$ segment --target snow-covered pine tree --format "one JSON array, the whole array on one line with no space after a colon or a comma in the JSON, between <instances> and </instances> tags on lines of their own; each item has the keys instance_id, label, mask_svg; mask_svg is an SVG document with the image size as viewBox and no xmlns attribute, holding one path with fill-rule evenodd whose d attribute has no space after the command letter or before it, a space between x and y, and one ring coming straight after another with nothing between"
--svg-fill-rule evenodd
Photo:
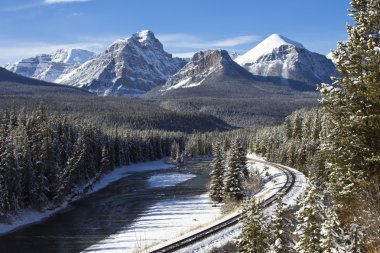
<instances>
[{"instance_id":1,"label":"snow-covered pine tree","mask_svg":"<svg viewBox=\"0 0 380 253\"><path fill-rule=\"evenodd\" d=\"M323 215L323 199L322 195L313 181L309 180L304 198L300 201L299 205L300 209L296 213L296 217L298 224L294 233L298 237L298 241L295 246L296 252L303 253L314 253L321 252L320 240L321 238L321 224L324 218Z\"/></svg>"},{"instance_id":2,"label":"snow-covered pine tree","mask_svg":"<svg viewBox=\"0 0 380 253\"><path fill-rule=\"evenodd\" d=\"M248 179L249 177L249 171L247 165L247 153L245 149L242 145L237 139L236 142L236 143L240 158L240 166L241 168L245 179Z\"/></svg>"},{"instance_id":3,"label":"snow-covered pine tree","mask_svg":"<svg viewBox=\"0 0 380 253\"><path fill-rule=\"evenodd\" d=\"M322 224L321 231L321 248L323 253L339 253L344 252L345 246L344 238L344 234L339 220L337 215L335 205L329 208L325 206L325 219Z\"/></svg>"},{"instance_id":4,"label":"snow-covered pine tree","mask_svg":"<svg viewBox=\"0 0 380 253\"><path fill-rule=\"evenodd\" d=\"M323 148L327 158L327 164L331 172L331 192L338 204L343 204L349 201L353 190L362 176L375 175L380 176L380 73L379 69L380 63L380 0L351 0L351 16L355 22L355 26L347 25L348 41L338 43L338 48L333 53L338 70L341 76L333 79L333 85L322 84L320 91L323 96L322 103L329 116L325 126L327 134L323 140Z\"/></svg>"},{"instance_id":5,"label":"snow-covered pine tree","mask_svg":"<svg viewBox=\"0 0 380 253\"><path fill-rule=\"evenodd\" d=\"M351 224L349 233L346 237L346 242L347 244L344 253L363 253L364 240L364 236L362 232L359 229L358 225L356 224Z\"/></svg>"},{"instance_id":6,"label":"snow-covered pine tree","mask_svg":"<svg viewBox=\"0 0 380 253\"><path fill-rule=\"evenodd\" d=\"M223 152L222 147L220 143L215 144L214 153L215 158L213 160L211 164L212 169L211 173L210 192L210 198L214 201L218 202L222 202L223 201L224 181L225 162L223 158Z\"/></svg>"},{"instance_id":7,"label":"snow-covered pine tree","mask_svg":"<svg viewBox=\"0 0 380 253\"><path fill-rule=\"evenodd\" d=\"M256 202L254 198L253 198L244 202L242 214L243 214L241 222L242 222L240 239L237 245L240 253L261 253L268 252L269 248L269 243L270 239L269 230L262 208L260 204Z\"/></svg>"},{"instance_id":8,"label":"snow-covered pine tree","mask_svg":"<svg viewBox=\"0 0 380 253\"><path fill-rule=\"evenodd\" d=\"M111 170L112 168L112 164L111 164L109 151L107 145L103 145L102 150L100 165L100 170L103 174L104 173Z\"/></svg>"},{"instance_id":9,"label":"snow-covered pine tree","mask_svg":"<svg viewBox=\"0 0 380 253\"><path fill-rule=\"evenodd\" d=\"M175 140L172 144L171 149L171 158L172 160L178 162L179 164L181 156L180 146L178 142L176 141Z\"/></svg>"},{"instance_id":10,"label":"snow-covered pine tree","mask_svg":"<svg viewBox=\"0 0 380 253\"><path fill-rule=\"evenodd\" d=\"M291 237L291 232L292 222L286 215L289 208L283 203L283 199L279 198L276 202L276 207L273 212L272 216L270 218L270 253L290 253L294 247L293 241Z\"/></svg>"},{"instance_id":11,"label":"snow-covered pine tree","mask_svg":"<svg viewBox=\"0 0 380 253\"><path fill-rule=\"evenodd\" d=\"M240 144L236 140L232 145L228 153L227 157L225 174L224 191L224 200L231 200L235 201L243 199L242 186L243 180L244 178L243 169L241 166L241 159L238 145Z\"/></svg>"}]
</instances>

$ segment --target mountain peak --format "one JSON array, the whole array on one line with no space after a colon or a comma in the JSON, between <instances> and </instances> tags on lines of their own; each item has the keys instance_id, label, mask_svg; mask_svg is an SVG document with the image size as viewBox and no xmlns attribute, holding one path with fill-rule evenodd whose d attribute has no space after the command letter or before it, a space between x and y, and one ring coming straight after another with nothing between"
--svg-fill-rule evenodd
<instances>
[{"instance_id":1,"label":"mountain peak","mask_svg":"<svg viewBox=\"0 0 380 253\"><path fill-rule=\"evenodd\" d=\"M155 36L153 32L149 30L142 30L132 35L134 37L138 39L140 43L144 43L143 42L151 39L155 39Z\"/></svg>"},{"instance_id":2,"label":"mountain peak","mask_svg":"<svg viewBox=\"0 0 380 253\"><path fill-rule=\"evenodd\" d=\"M278 34L273 34L269 36L263 41L258 45L263 44L268 47L274 48L278 47L282 45L291 45L300 48L304 48L304 46L300 43L287 38L285 36Z\"/></svg>"},{"instance_id":3,"label":"mountain peak","mask_svg":"<svg viewBox=\"0 0 380 253\"><path fill-rule=\"evenodd\" d=\"M251 77L251 74L232 60L229 54L226 50L215 49L211 50L206 50L195 53L192 59L179 71L171 77L169 79L166 83L158 92L164 93L181 88L191 88L202 85L204 83L218 76L226 76Z\"/></svg>"},{"instance_id":4,"label":"mountain peak","mask_svg":"<svg viewBox=\"0 0 380 253\"><path fill-rule=\"evenodd\" d=\"M240 64L240 65L244 65L245 63L255 61L257 60L264 55L270 54L275 50L281 47L282 46L289 46L297 48L301 48L304 49L304 46L300 43L287 38L284 36L277 34L272 34L265 39L256 46L250 50L245 54L237 58L236 57L236 62Z\"/></svg>"},{"instance_id":5,"label":"mountain peak","mask_svg":"<svg viewBox=\"0 0 380 253\"><path fill-rule=\"evenodd\" d=\"M278 34L272 34L256 46L243 55L237 58L236 62L255 75L266 76L280 77L284 79L301 82L313 85L317 83L325 82L329 82L332 75L335 75L335 66L325 56L309 51L300 43L287 38Z\"/></svg>"},{"instance_id":6,"label":"mountain peak","mask_svg":"<svg viewBox=\"0 0 380 253\"><path fill-rule=\"evenodd\" d=\"M230 61L232 61L227 51L219 49L212 49L210 50L206 50L195 53L192 59L192 61L196 62L199 61L204 61L208 63L209 64L214 65L219 63L223 60Z\"/></svg>"}]
</instances>

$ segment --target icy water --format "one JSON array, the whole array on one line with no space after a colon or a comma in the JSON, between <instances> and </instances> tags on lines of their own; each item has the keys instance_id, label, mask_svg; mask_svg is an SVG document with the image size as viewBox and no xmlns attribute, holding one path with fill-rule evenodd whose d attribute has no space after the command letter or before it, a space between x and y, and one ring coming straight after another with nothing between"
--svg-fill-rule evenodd
<instances>
[{"instance_id":1,"label":"icy water","mask_svg":"<svg viewBox=\"0 0 380 253\"><path fill-rule=\"evenodd\" d=\"M119 233L143 218L144 213L158 205L170 201L185 201L206 192L206 187L209 177L209 162L200 162L188 165L184 168L149 172L135 173L111 184L107 187L82 199L71 204L70 208L48 219L42 223L33 225L9 234L0 237L0 253L47 252L79 252L107 238L111 235ZM154 176L159 176L174 173L182 173L193 174L196 176L175 186L163 187L150 187L148 180Z\"/></svg>"}]
</instances>

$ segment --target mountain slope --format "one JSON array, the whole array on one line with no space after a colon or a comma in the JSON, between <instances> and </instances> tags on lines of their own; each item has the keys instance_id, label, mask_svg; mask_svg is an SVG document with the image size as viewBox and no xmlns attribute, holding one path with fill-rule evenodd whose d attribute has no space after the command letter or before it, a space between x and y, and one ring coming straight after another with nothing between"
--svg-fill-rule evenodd
<instances>
[{"instance_id":1,"label":"mountain slope","mask_svg":"<svg viewBox=\"0 0 380 253\"><path fill-rule=\"evenodd\" d=\"M331 82L330 77L338 75L333 63L323 55L312 52L308 50L300 43L296 42L278 34L273 34L267 38L245 54L236 58L235 61L255 75L263 76L276 77L303 82L314 87L317 84L324 82Z\"/></svg>"},{"instance_id":2,"label":"mountain slope","mask_svg":"<svg viewBox=\"0 0 380 253\"><path fill-rule=\"evenodd\" d=\"M54 84L39 80L26 77L19 75L0 67L0 96L13 96L17 95L38 96L40 97L52 95L59 96L64 96L68 95L73 96L90 96L92 94L82 89L63 85Z\"/></svg>"},{"instance_id":3,"label":"mountain slope","mask_svg":"<svg viewBox=\"0 0 380 253\"><path fill-rule=\"evenodd\" d=\"M188 88L192 88L200 86L203 91L209 86L213 86L215 78L220 79L218 83L218 87L215 87L215 93L218 89L222 89L223 83L221 79L226 78L230 78L245 79L250 80L254 77L247 71L234 62L230 57L227 51L223 50L209 50L196 53L193 57L191 61L187 63L184 67L175 74L157 91L163 95L174 91L177 94L182 91L187 94L188 90L182 90Z\"/></svg>"},{"instance_id":4,"label":"mountain slope","mask_svg":"<svg viewBox=\"0 0 380 253\"><path fill-rule=\"evenodd\" d=\"M80 49L60 49L52 54L44 54L38 55L34 57L23 59L15 63L6 65L5 68L10 71L23 76L37 79L49 82L54 82L62 75L69 72L92 57L94 53L86 50Z\"/></svg>"},{"instance_id":5,"label":"mountain slope","mask_svg":"<svg viewBox=\"0 0 380 253\"><path fill-rule=\"evenodd\" d=\"M164 84L169 77L180 69L185 63L184 59L174 58L169 54L165 52L162 45L155 37L151 31L142 31L134 34L128 39L121 39L116 41L103 52L97 55L70 73L63 76L57 81L61 83L85 88L100 95L127 95L131 96L140 95L159 85Z\"/></svg>"},{"instance_id":6,"label":"mountain slope","mask_svg":"<svg viewBox=\"0 0 380 253\"><path fill-rule=\"evenodd\" d=\"M227 52L223 50L209 50L196 53L190 62L168 80L165 85L156 88L145 95L146 98L154 99L159 101L162 107L176 111L186 111L207 113L220 118L233 126L251 126L254 124L273 124L281 122L285 116L289 115L293 110L316 105L318 95L314 92L302 92L295 90L290 86L281 84L281 79L277 79L255 76L232 60Z\"/></svg>"}]
</instances>

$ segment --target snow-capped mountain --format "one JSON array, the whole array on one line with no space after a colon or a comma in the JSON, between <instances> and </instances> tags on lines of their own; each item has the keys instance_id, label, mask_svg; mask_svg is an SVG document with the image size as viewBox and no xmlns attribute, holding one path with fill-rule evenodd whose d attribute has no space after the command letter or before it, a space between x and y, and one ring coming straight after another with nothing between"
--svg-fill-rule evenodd
<instances>
[{"instance_id":1,"label":"snow-capped mountain","mask_svg":"<svg viewBox=\"0 0 380 253\"><path fill-rule=\"evenodd\" d=\"M95 53L85 50L81 49L60 49L52 54L41 54L34 57L23 59L15 63L6 65L5 68L15 73L28 77L50 82L55 82L60 76L69 72L83 63L90 59Z\"/></svg>"},{"instance_id":2,"label":"snow-capped mountain","mask_svg":"<svg viewBox=\"0 0 380 253\"><path fill-rule=\"evenodd\" d=\"M235 61L255 75L266 76L279 77L306 83L310 85L314 85L323 82L331 82L329 77L337 75L335 67L332 61L323 55L309 51L302 44L277 34L272 34L258 45L243 55L235 59Z\"/></svg>"},{"instance_id":3,"label":"snow-capped mountain","mask_svg":"<svg viewBox=\"0 0 380 253\"><path fill-rule=\"evenodd\" d=\"M233 59L234 60L240 56L240 54L235 51L229 51L229 54L232 60Z\"/></svg>"},{"instance_id":4,"label":"snow-capped mountain","mask_svg":"<svg viewBox=\"0 0 380 253\"><path fill-rule=\"evenodd\" d=\"M242 75L251 78L252 75L233 61L230 56L228 52L224 50L209 50L205 51L201 51L195 54L191 60L179 71L175 74L158 90L162 93L172 90L177 89L190 88L202 85L205 81L209 82L213 77L223 74L238 76Z\"/></svg>"},{"instance_id":5,"label":"snow-capped mountain","mask_svg":"<svg viewBox=\"0 0 380 253\"><path fill-rule=\"evenodd\" d=\"M63 76L57 80L59 83L71 85L85 88L99 95L120 95L137 96L143 94L156 86L164 84L170 77L186 64L185 60L178 58L173 58L172 55L164 51L163 46L151 31L146 30L133 34L130 38L117 40L104 51L71 72Z\"/></svg>"},{"instance_id":6,"label":"snow-capped mountain","mask_svg":"<svg viewBox=\"0 0 380 253\"><path fill-rule=\"evenodd\" d=\"M331 52L327 54L326 57L327 58L331 60L334 64L336 64L336 60L333 54L333 52Z\"/></svg>"}]
</instances>

